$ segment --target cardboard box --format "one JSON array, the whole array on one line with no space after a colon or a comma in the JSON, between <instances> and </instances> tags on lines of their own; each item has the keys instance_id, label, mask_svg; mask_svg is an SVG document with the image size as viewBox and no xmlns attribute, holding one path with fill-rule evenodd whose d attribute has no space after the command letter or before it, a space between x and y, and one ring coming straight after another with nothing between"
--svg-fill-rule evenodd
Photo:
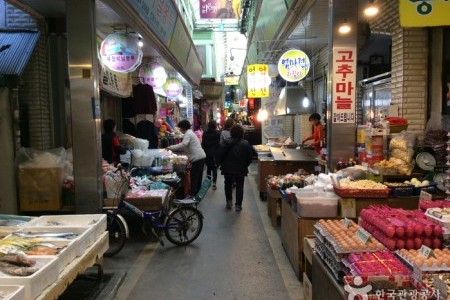
<instances>
[{"instance_id":1,"label":"cardboard box","mask_svg":"<svg viewBox=\"0 0 450 300\"><path fill-rule=\"evenodd\" d=\"M19 167L18 173L19 179L19 193L20 211L52 211L61 209L62 205L62 184L64 172L63 168L59 167L49 168L25 168Z\"/></svg>"}]
</instances>

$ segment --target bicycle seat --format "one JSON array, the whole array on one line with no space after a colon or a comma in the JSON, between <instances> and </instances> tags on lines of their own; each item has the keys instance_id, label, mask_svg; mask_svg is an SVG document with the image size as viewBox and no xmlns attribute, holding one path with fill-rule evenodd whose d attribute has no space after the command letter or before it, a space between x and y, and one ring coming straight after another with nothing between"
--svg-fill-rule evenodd
<instances>
[{"instance_id":1,"label":"bicycle seat","mask_svg":"<svg viewBox=\"0 0 450 300\"><path fill-rule=\"evenodd\" d=\"M174 199L174 201L172 201L176 204L183 205L192 205L197 203L199 202L192 198L187 198L183 199Z\"/></svg>"}]
</instances>

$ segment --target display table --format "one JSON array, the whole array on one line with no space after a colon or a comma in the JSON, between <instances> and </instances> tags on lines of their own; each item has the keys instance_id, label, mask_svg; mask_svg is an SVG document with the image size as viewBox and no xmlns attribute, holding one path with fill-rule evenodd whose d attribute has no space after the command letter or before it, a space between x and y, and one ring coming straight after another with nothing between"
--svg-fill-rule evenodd
<instances>
[{"instance_id":1,"label":"display table","mask_svg":"<svg viewBox=\"0 0 450 300\"><path fill-rule=\"evenodd\" d=\"M281 239L287 255L296 275L301 282L303 280L302 275L304 271L303 252L304 238L313 234L314 230L314 224L321 220L318 218L300 218L297 213L286 201L282 200L281 203L282 208L281 215L282 213L281 224Z\"/></svg>"},{"instance_id":2,"label":"display table","mask_svg":"<svg viewBox=\"0 0 450 300\"><path fill-rule=\"evenodd\" d=\"M335 280L332 274L324 263L317 254L313 251L312 258L312 299L315 300L333 299L334 300L343 300L347 299L345 295L344 287Z\"/></svg>"},{"instance_id":3,"label":"display table","mask_svg":"<svg viewBox=\"0 0 450 300\"><path fill-rule=\"evenodd\" d=\"M63 272L59 274L59 276L56 282L46 288L37 299L41 300L47 299L51 300L56 299L63 294L67 287L75 280L78 275L82 273L88 268L97 264L100 265L100 270L102 270L103 258L103 253L105 253L109 246L108 237L108 232L104 232L100 238L94 242L94 244L89 247L82 256L75 258L70 264L65 267Z\"/></svg>"}]
</instances>

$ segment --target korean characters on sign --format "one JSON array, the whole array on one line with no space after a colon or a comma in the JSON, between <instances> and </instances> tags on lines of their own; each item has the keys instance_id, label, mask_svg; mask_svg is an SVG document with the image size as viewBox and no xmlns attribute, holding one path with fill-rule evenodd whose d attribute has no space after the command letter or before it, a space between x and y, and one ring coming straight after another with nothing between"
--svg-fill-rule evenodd
<instances>
[{"instance_id":1,"label":"korean characters on sign","mask_svg":"<svg viewBox=\"0 0 450 300\"><path fill-rule=\"evenodd\" d=\"M333 108L332 123L355 123L356 119L355 120L356 78L356 59L355 55L356 51L354 48L335 48L333 51L333 79L332 96Z\"/></svg>"},{"instance_id":2,"label":"korean characters on sign","mask_svg":"<svg viewBox=\"0 0 450 300\"><path fill-rule=\"evenodd\" d=\"M268 73L269 69L268 65L262 64L247 65L248 94L248 98L260 98L269 97L270 95L269 87L271 82L271 78L270 78Z\"/></svg>"}]
</instances>

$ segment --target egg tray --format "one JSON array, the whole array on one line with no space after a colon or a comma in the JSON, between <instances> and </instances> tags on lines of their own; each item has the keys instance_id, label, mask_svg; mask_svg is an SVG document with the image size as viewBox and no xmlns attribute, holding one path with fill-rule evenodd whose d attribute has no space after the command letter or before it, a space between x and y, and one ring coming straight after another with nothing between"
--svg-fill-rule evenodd
<instances>
[{"instance_id":1,"label":"egg tray","mask_svg":"<svg viewBox=\"0 0 450 300\"><path fill-rule=\"evenodd\" d=\"M333 258L333 259L336 264L340 264L342 259L345 256L336 254L333 248L331 248L329 244L321 242L320 240L316 240L316 244L318 244L321 248L327 257Z\"/></svg>"},{"instance_id":2,"label":"egg tray","mask_svg":"<svg viewBox=\"0 0 450 300\"><path fill-rule=\"evenodd\" d=\"M315 247L318 255L321 259L328 267L331 271L336 280L340 283L343 283L343 278L348 274L346 273L350 270L347 270L341 266L337 265L336 264L329 256L327 256L325 252L320 248L321 246L317 247L317 244Z\"/></svg>"},{"instance_id":3,"label":"egg tray","mask_svg":"<svg viewBox=\"0 0 450 300\"><path fill-rule=\"evenodd\" d=\"M353 253L374 252L380 251L380 249L376 249L372 250L368 249L354 250L350 250L346 251L339 246L335 238L325 229L318 223L314 224L314 228L318 230L323 237L325 245L329 244L332 249L333 249L337 256L342 257L345 255ZM371 238L375 239L373 236Z\"/></svg>"},{"instance_id":4,"label":"egg tray","mask_svg":"<svg viewBox=\"0 0 450 300\"><path fill-rule=\"evenodd\" d=\"M447 266L444 262L442 267L437 267L434 263L432 267L425 266L420 267L420 270L423 272L432 273L445 272L449 272L450 270L450 266ZM415 269L414 268L414 263L403 256L401 255L400 251L396 250L394 254L411 270ZM445 264L445 268L444 266Z\"/></svg>"}]
</instances>

